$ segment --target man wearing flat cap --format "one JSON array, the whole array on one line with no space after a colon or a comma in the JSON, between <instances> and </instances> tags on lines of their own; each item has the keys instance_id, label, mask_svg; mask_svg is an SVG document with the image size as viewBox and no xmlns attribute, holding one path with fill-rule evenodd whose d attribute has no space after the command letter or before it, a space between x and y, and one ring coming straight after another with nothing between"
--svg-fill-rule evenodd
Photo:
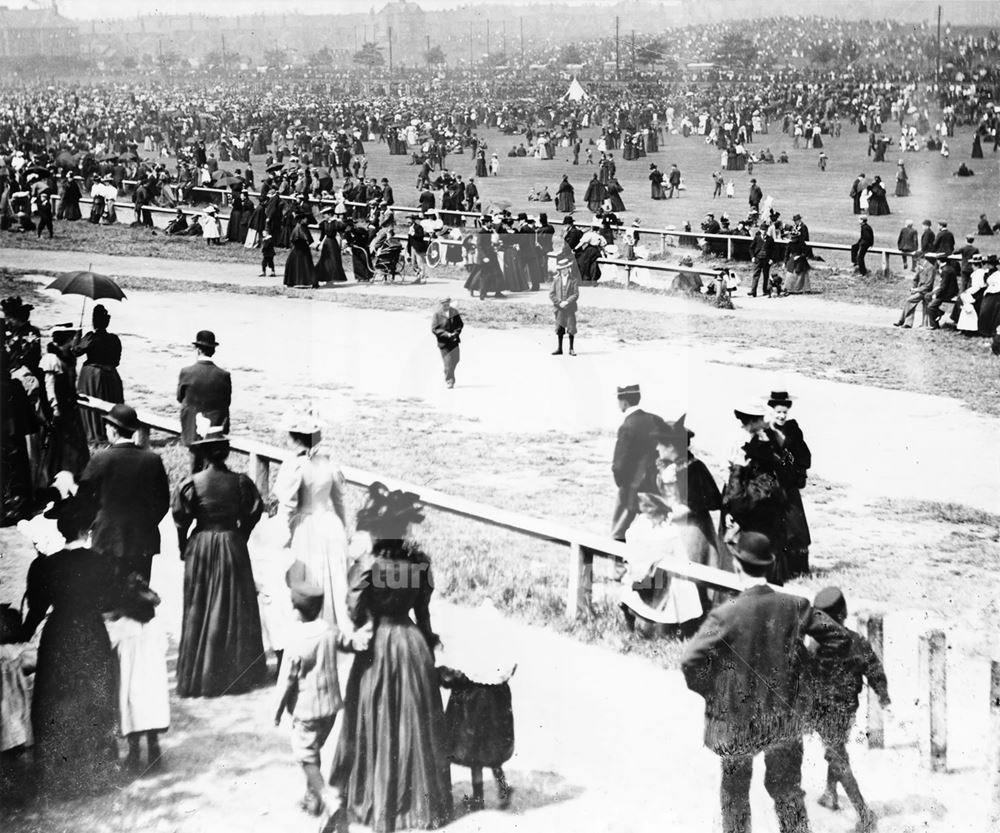
<instances>
[{"instance_id":1,"label":"man wearing flat cap","mask_svg":"<svg viewBox=\"0 0 1000 833\"><path fill-rule=\"evenodd\" d=\"M656 443L654 436L655 431L665 425L660 417L639 408L641 396L639 385L635 384L617 388L618 405L625 417L619 429L612 461L612 470L617 493L613 515L611 535L616 541L625 542L625 534L638 513L638 492L657 492Z\"/></svg>"},{"instance_id":2,"label":"man wearing flat cap","mask_svg":"<svg viewBox=\"0 0 1000 833\"><path fill-rule=\"evenodd\" d=\"M449 389L454 387L455 381L455 370L460 358L460 337L464 325L460 314L451 305L451 299L447 297L441 299L439 308L435 312L432 319L432 331L436 338L443 362L446 385Z\"/></svg>"},{"instance_id":3,"label":"man wearing flat cap","mask_svg":"<svg viewBox=\"0 0 1000 833\"><path fill-rule=\"evenodd\" d=\"M135 410L126 404L116 404L104 418L109 446L93 456L80 476L79 493L94 502L98 512L92 530L93 548L114 559L116 576L121 583L133 572L138 572L148 584L150 578L152 557L160 551L159 523L169 509L170 495L168 479L160 457L154 452L137 446L132 439L141 426Z\"/></svg>"},{"instance_id":4,"label":"man wearing flat cap","mask_svg":"<svg viewBox=\"0 0 1000 833\"><path fill-rule=\"evenodd\" d=\"M212 331L204 330L198 332L193 345L196 356L195 363L180 370L176 400L181 403L181 440L192 452L192 473L196 473L204 467L204 456L192 445L197 439L195 416L200 413L209 420L212 427L221 426L224 433L229 433L229 417L232 389L230 374L216 365L212 359L219 344Z\"/></svg>"},{"instance_id":5,"label":"man wearing flat cap","mask_svg":"<svg viewBox=\"0 0 1000 833\"><path fill-rule=\"evenodd\" d=\"M809 827L801 781L803 727L799 713L800 672L807 652L802 640L808 635L824 646L844 646L850 638L845 630L803 598L775 591L764 579L774 559L767 536L754 532L741 533L734 549L735 561L744 589L737 597L713 609L685 651L680 663L689 689L705 699L705 745L719 756L722 771L720 792L724 833L751 833L749 792L755 755L765 753L765 787L774 802L780 833L808 833Z\"/></svg>"}]
</instances>

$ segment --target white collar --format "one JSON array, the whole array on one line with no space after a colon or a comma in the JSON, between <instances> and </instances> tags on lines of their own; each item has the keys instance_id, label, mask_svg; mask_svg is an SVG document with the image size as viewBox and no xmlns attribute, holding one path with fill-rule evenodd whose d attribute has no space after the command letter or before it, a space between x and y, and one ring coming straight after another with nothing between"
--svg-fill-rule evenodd
<instances>
[{"instance_id":1,"label":"white collar","mask_svg":"<svg viewBox=\"0 0 1000 833\"><path fill-rule=\"evenodd\" d=\"M634 405L626 408L623 412L623 419L640 410L640 405Z\"/></svg>"},{"instance_id":2,"label":"white collar","mask_svg":"<svg viewBox=\"0 0 1000 833\"><path fill-rule=\"evenodd\" d=\"M214 363L213 359L214 358L202 355L199 355L196 359L197 362L201 362Z\"/></svg>"},{"instance_id":3,"label":"white collar","mask_svg":"<svg viewBox=\"0 0 1000 833\"><path fill-rule=\"evenodd\" d=\"M758 577L752 577L744 573L740 573L740 579L741 583L745 589L757 586L767 585L767 580L766 576Z\"/></svg>"}]
</instances>

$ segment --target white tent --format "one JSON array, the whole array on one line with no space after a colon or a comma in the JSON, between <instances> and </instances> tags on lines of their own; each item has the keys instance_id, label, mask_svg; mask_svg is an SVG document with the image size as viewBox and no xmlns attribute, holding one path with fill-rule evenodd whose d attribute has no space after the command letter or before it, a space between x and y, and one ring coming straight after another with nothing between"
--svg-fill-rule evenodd
<instances>
[{"instance_id":1,"label":"white tent","mask_svg":"<svg viewBox=\"0 0 1000 833\"><path fill-rule=\"evenodd\" d=\"M563 98L576 102L588 97L587 93L579 82L575 76L574 76L566 93Z\"/></svg>"}]
</instances>

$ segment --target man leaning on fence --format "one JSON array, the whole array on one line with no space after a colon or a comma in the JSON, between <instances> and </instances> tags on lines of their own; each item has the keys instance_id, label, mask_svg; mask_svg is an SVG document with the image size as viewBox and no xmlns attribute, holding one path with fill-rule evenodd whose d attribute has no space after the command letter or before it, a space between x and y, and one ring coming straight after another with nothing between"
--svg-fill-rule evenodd
<instances>
[{"instance_id":1,"label":"man leaning on fence","mask_svg":"<svg viewBox=\"0 0 1000 833\"><path fill-rule=\"evenodd\" d=\"M774 802L780 833L808 833L809 827L801 781L803 727L798 704L800 681L807 655L803 639L808 635L822 645L836 646L848 642L846 631L802 597L777 592L766 583L765 576L774 559L768 538L760 533L742 532L733 551L745 589L733 599L713 610L686 649L680 663L689 689L702 696L705 702L704 744L720 758L722 774L720 791L723 833L751 833L749 792L755 755L764 753L766 771L764 784Z\"/></svg>"}]
</instances>

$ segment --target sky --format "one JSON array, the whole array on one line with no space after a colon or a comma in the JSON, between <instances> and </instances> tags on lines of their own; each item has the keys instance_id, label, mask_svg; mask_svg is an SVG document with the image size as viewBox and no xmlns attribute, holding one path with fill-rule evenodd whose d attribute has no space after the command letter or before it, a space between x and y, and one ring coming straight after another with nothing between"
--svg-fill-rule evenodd
<instances>
[{"instance_id":1,"label":"sky","mask_svg":"<svg viewBox=\"0 0 1000 833\"><path fill-rule=\"evenodd\" d=\"M318 14L367 12L374 7L378 11L387 0L289 0L280 4L272 0L216 0L208 4L203 0L148 0L140 5L143 14L198 14L205 13L215 16L229 16L276 12ZM57 4L61 15L74 19L125 17L136 17L140 7L134 0L58 0ZM428 11L466 5L490 5L480 0L410 0ZM33 3L22 0L3 0L3 5L13 8L30 6L35 8L46 5L45 0ZM613 0L552 0L556 3L610 5ZM506 5L526 5L539 0L501 0Z\"/></svg>"}]
</instances>

